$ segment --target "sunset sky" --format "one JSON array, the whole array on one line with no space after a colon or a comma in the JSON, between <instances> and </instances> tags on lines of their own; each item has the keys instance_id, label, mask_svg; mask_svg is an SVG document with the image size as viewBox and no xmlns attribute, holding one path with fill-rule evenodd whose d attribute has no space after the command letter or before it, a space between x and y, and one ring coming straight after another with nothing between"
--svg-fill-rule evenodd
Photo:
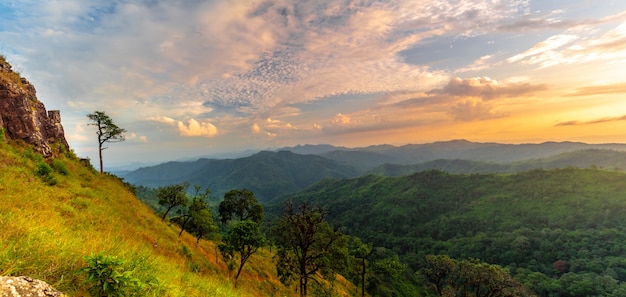
<instances>
[{"instance_id":1,"label":"sunset sky","mask_svg":"<svg viewBox=\"0 0 626 297\"><path fill-rule=\"evenodd\" d=\"M455 0L443 1L419 0L308 0L242 1L203 0L0 0L0 53L37 88L39 98L49 110L59 108L68 141L78 155L97 160L97 140L94 127L88 125L87 114L97 110L106 111L118 125L128 130L126 142L113 144L105 152L105 166L141 161L164 161L223 152L321 143L352 147L387 143L395 145L462 139L479 142L522 143L552 141L615 142L626 143L626 1L569 0L491 1Z\"/></svg>"}]
</instances>

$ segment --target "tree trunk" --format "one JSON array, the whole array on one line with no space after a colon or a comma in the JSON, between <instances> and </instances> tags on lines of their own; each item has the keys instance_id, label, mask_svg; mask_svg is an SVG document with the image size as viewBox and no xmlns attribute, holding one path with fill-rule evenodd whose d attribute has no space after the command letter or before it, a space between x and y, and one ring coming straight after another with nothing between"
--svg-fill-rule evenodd
<instances>
[{"instance_id":1,"label":"tree trunk","mask_svg":"<svg viewBox=\"0 0 626 297\"><path fill-rule=\"evenodd\" d=\"M103 173L103 162L102 153L103 147L102 149L102 144L99 144L99 159L100 169L100 173Z\"/></svg>"},{"instance_id":2,"label":"tree trunk","mask_svg":"<svg viewBox=\"0 0 626 297\"><path fill-rule=\"evenodd\" d=\"M308 277L305 276L303 279L303 282L301 292L301 296L306 297L308 293L307 294L308 286Z\"/></svg>"},{"instance_id":3,"label":"tree trunk","mask_svg":"<svg viewBox=\"0 0 626 297\"><path fill-rule=\"evenodd\" d=\"M365 286L366 280L365 282L366 272L366 265L365 258L362 258L362 292L361 296L364 297L365 295Z\"/></svg>"},{"instance_id":4,"label":"tree trunk","mask_svg":"<svg viewBox=\"0 0 626 297\"><path fill-rule=\"evenodd\" d=\"M170 206L172 207L169 207L163 215L162 217L162 221L164 221L166 217L169 212L174 206Z\"/></svg>"}]
</instances>

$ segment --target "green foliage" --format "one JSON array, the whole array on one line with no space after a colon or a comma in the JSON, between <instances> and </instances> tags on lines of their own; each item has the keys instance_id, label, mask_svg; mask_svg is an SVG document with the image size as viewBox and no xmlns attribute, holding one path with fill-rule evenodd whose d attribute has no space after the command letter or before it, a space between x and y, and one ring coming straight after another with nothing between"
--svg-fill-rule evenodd
<instances>
[{"instance_id":1,"label":"green foliage","mask_svg":"<svg viewBox=\"0 0 626 297\"><path fill-rule=\"evenodd\" d=\"M217 226L215 222L212 214L206 203L203 199L197 197L193 199L192 203L189 207L190 226L189 230L195 235L196 239L196 246L202 237L210 233L215 232L218 230Z\"/></svg>"},{"instance_id":2,"label":"green foliage","mask_svg":"<svg viewBox=\"0 0 626 297\"><path fill-rule=\"evenodd\" d=\"M36 172L42 179L45 182L49 185L52 186L56 185L58 182L57 180L52 173L53 173L53 169L44 161L37 164L37 168Z\"/></svg>"},{"instance_id":3,"label":"green foliage","mask_svg":"<svg viewBox=\"0 0 626 297\"><path fill-rule=\"evenodd\" d=\"M69 171L64 161L58 159L54 159L51 163L51 164L55 171L63 175L69 175Z\"/></svg>"},{"instance_id":4,"label":"green foliage","mask_svg":"<svg viewBox=\"0 0 626 297\"><path fill-rule=\"evenodd\" d=\"M138 279L133 277L133 271L128 271L123 268L124 261L113 256L108 256L101 252L96 255L92 254L84 259L88 262L88 266L80 269L77 273L82 273L87 275L84 283L89 285L89 291L92 296L105 296L110 297L136 295L137 292L140 291L143 285Z\"/></svg>"},{"instance_id":5,"label":"green foliage","mask_svg":"<svg viewBox=\"0 0 626 297\"><path fill-rule=\"evenodd\" d=\"M186 206L188 202L188 198L186 192L187 184L183 183L184 184L178 184L161 187L157 188L157 193L158 203L166 208L166 210L162 216L162 220L165 220L168 214L174 207L181 206Z\"/></svg>"},{"instance_id":6,"label":"green foliage","mask_svg":"<svg viewBox=\"0 0 626 297\"><path fill-rule=\"evenodd\" d=\"M252 191L260 202L264 203L278 196L300 191L324 178L345 178L357 176L358 172L350 166L315 155L301 155L284 151L280 152L261 152L245 158L220 160L214 159L202 159L192 162L169 162L155 166L139 169L126 175L126 179L134 184L155 187L186 181L213 189L213 192L219 200L230 190L244 188ZM302 169L305 163L306 170Z\"/></svg>"},{"instance_id":7,"label":"green foliage","mask_svg":"<svg viewBox=\"0 0 626 297\"><path fill-rule=\"evenodd\" d=\"M259 224L263 218L263 208L254 195L252 191L244 189L241 190L231 190L224 195L224 200L219 205L219 212L222 223L226 223L231 220L235 219L241 221L250 220Z\"/></svg>"},{"instance_id":8,"label":"green foliage","mask_svg":"<svg viewBox=\"0 0 626 297\"><path fill-rule=\"evenodd\" d=\"M423 259L430 254L445 254L458 259L476 258L488 263L508 267L512 275L541 296L573 296L568 293L576 282L560 282L566 273L585 274L613 278L620 285L612 291L595 291L594 295L609 295L619 291L619 286L626 283L626 222L622 219L626 213L625 173L603 170L566 168L549 170L536 170L509 175L489 174L454 175L439 171L428 171L402 177L367 176L348 180L326 180L290 198L326 206L332 209L327 218L332 223L344 226L349 233L374 244L375 249L383 247L395 254L415 272L423 267ZM377 255L375 251L369 259L371 263L391 255ZM278 205L265 207L270 212L277 214L283 210ZM565 262L568 270L558 271L553 264ZM547 281L530 281L543 278Z\"/></svg>"},{"instance_id":9,"label":"green foliage","mask_svg":"<svg viewBox=\"0 0 626 297\"><path fill-rule=\"evenodd\" d=\"M0 128L0 142L4 142L5 140L4 130L1 126Z\"/></svg>"},{"instance_id":10,"label":"green foliage","mask_svg":"<svg viewBox=\"0 0 626 297\"><path fill-rule=\"evenodd\" d=\"M53 172L53 170L47 163L43 162L37 164L37 171L36 169L37 174L43 177L45 177L49 175Z\"/></svg>"},{"instance_id":11,"label":"green foliage","mask_svg":"<svg viewBox=\"0 0 626 297\"><path fill-rule=\"evenodd\" d=\"M46 161L45 160L44 157L40 154L34 151L33 147L32 146L28 146L24 151L24 156L26 159L34 161L38 163L42 163Z\"/></svg>"},{"instance_id":12,"label":"green foliage","mask_svg":"<svg viewBox=\"0 0 626 297\"><path fill-rule=\"evenodd\" d=\"M234 280L238 280L241 271L245 264L252 255L258 251L258 249L265 245L266 241L264 236L260 231L259 224L251 220L238 221L232 228L231 228L223 239L224 244L219 245L220 250L225 257L224 258L228 263L233 257L233 253L236 252L239 254L239 267Z\"/></svg>"},{"instance_id":13,"label":"green foliage","mask_svg":"<svg viewBox=\"0 0 626 297\"><path fill-rule=\"evenodd\" d=\"M330 226L325 220L326 212L319 208L310 206L307 202L303 202L296 208L291 202L287 202L284 215L272 231L272 236L278 248L277 255L277 270L282 282L286 284L290 282L292 277L299 279L299 291L301 296L307 296L309 280L317 281L316 277L320 274L328 277L341 268L336 266L346 262L339 260L347 255L348 238L337 229Z\"/></svg>"},{"instance_id":14,"label":"green foliage","mask_svg":"<svg viewBox=\"0 0 626 297\"><path fill-rule=\"evenodd\" d=\"M478 259L473 259L458 261L453 259L446 255L430 255L426 257L424 267L421 272L428 281L433 284L433 288L436 294L440 296L460 296L493 297L534 296L518 282L512 278L508 271L497 265L492 265L485 263L481 263ZM589 296L587 293L579 296Z\"/></svg>"}]
</instances>

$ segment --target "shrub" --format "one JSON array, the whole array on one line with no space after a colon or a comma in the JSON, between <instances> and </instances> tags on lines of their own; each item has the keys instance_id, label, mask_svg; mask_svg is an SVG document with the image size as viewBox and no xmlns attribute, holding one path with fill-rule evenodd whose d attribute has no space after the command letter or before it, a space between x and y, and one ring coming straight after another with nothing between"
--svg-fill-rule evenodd
<instances>
[{"instance_id":1,"label":"shrub","mask_svg":"<svg viewBox=\"0 0 626 297\"><path fill-rule=\"evenodd\" d=\"M33 148L29 146L24 152L24 156L28 159L29 159L38 163L45 162L45 161L44 157L40 154L35 152Z\"/></svg>"},{"instance_id":2,"label":"shrub","mask_svg":"<svg viewBox=\"0 0 626 297\"><path fill-rule=\"evenodd\" d=\"M69 175L69 171L66 166L64 162L60 160L54 159L51 164L55 171L63 175Z\"/></svg>"},{"instance_id":3,"label":"shrub","mask_svg":"<svg viewBox=\"0 0 626 297\"><path fill-rule=\"evenodd\" d=\"M43 177L46 177L51 174L53 170L52 169L48 164L44 162L41 162L37 164L37 174Z\"/></svg>"},{"instance_id":4,"label":"shrub","mask_svg":"<svg viewBox=\"0 0 626 297\"><path fill-rule=\"evenodd\" d=\"M94 296L126 296L133 295L133 292L137 292L142 286L141 282L137 279L133 277L133 271L125 271L123 265L125 261L117 258L118 257L104 255L104 251L96 255L92 254L84 258L90 265L81 269L76 273L83 273L87 274L87 279L83 282L90 285L89 292Z\"/></svg>"}]
</instances>

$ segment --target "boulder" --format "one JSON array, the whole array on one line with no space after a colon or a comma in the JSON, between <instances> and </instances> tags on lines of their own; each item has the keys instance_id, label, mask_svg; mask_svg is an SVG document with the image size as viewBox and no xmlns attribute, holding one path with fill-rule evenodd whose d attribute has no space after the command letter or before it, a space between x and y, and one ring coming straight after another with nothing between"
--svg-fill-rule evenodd
<instances>
[{"instance_id":1,"label":"boulder","mask_svg":"<svg viewBox=\"0 0 626 297\"><path fill-rule=\"evenodd\" d=\"M31 278L26 276L14 277L0 276L0 297L68 297L64 294L43 281Z\"/></svg>"}]
</instances>

